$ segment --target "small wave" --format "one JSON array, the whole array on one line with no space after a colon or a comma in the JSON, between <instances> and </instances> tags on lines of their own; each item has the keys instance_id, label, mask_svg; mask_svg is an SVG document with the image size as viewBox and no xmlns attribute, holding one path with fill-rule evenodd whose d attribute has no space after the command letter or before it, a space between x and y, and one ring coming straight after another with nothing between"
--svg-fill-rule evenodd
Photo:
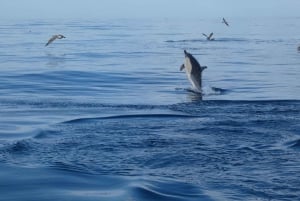
<instances>
[{"instance_id":1,"label":"small wave","mask_svg":"<svg viewBox=\"0 0 300 201\"><path fill-rule=\"evenodd\" d=\"M212 199L202 193L197 187L184 183L182 183L174 181L145 181L132 185L131 190L133 197L137 197L142 200L174 200L178 201L189 200L212 200Z\"/></svg>"},{"instance_id":2,"label":"small wave","mask_svg":"<svg viewBox=\"0 0 300 201\"><path fill-rule=\"evenodd\" d=\"M207 96L216 95L222 95L228 92L230 90L214 87L204 87L202 93L198 92L199 91L190 88L186 89L183 90L187 90L185 91L189 92L189 98L192 102L196 102L203 101L203 97Z\"/></svg>"},{"instance_id":3,"label":"small wave","mask_svg":"<svg viewBox=\"0 0 300 201\"><path fill-rule=\"evenodd\" d=\"M206 88L205 93L207 95L222 95L228 92L229 90L216 87L209 87L211 88Z\"/></svg>"},{"instance_id":4,"label":"small wave","mask_svg":"<svg viewBox=\"0 0 300 201\"><path fill-rule=\"evenodd\" d=\"M34 136L35 139L44 139L49 137L52 136L58 135L58 132L57 131L49 130L42 130L40 131L36 134Z\"/></svg>"},{"instance_id":5,"label":"small wave","mask_svg":"<svg viewBox=\"0 0 300 201\"><path fill-rule=\"evenodd\" d=\"M208 40L204 39L184 39L182 40L167 40L164 42L171 43L178 43L193 42L204 42Z\"/></svg>"},{"instance_id":6,"label":"small wave","mask_svg":"<svg viewBox=\"0 0 300 201\"><path fill-rule=\"evenodd\" d=\"M249 40L241 38L216 38L215 40L209 41L204 38L202 39L190 39L174 40L167 40L164 42L169 43L178 43L195 42L249 42Z\"/></svg>"},{"instance_id":7,"label":"small wave","mask_svg":"<svg viewBox=\"0 0 300 201\"><path fill-rule=\"evenodd\" d=\"M22 140L15 142L7 146L4 146L5 151L11 154L23 154L29 152L32 148L31 143L29 141L25 140Z\"/></svg>"},{"instance_id":8,"label":"small wave","mask_svg":"<svg viewBox=\"0 0 300 201\"><path fill-rule=\"evenodd\" d=\"M91 108L120 108L137 110L141 110L162 109L166 107L165 105L158 105L136 104L117 104L107 103L87 102L88 101L83 102L79 102L67 100L49 99L35 99L23 100L7 99L3 98L5 99L0 99L0 107L1 105L12 106L25 106L33 108L52 108L50 109L57 108L77 108L75 109L84 108L86 109Z\"/></svg>"},{"instance_id":9,"label":"small wave","mask_svg":"<svg viewBox=\"0 0 300 201\"><path fill-rule=\"evenodd\" d=\"M76 171L70 171L69 167L65 168L47 167L18 167L1 165L0 168L1 172L5 172L5 174L0 175L3 182L8 184L1 189L2 197L5 200L120 200L129 201L146 200L148 201L152 200L163 201L167 200L174 201L181 201L214 200L200 190L197 186L190 184L178 181L169 180L158 178L154 180L147 179L142 179L138 177L130 177L114 176L94 174L86 174L86 172ZM15 193L12 189L20 189L19 193ZM24 189L24 184L27 187Z\"/></svg>"},{"instance_id":10,"label":"small wave","mask_svg":"<svg viewBox=\"0 0 300 201\"><path fill-rule=\"evenodd\" d=\"M82 118L75 119L63 122L64 123L75 123L92 121L97 120L101 120L116 119L141 118L196 118L197 116L188 115L180 114L129 114L127 115L119 115L100 117Z\"/></svg>"},{"instance_id":11,"label":"small wave","mask_svg":"<svg viewBox=\"0 0 300 201\"><path fill-rule=\"evenodd\" d=\"M248 39L240 38L220 38L216 39L216 41L223 42L249 42L249 40Z\"/></svg>"},{"instance_id":12,"label":"small wave","mask_svg":"<svg viewBox=\"0 0 300 201\"><path fill-rule=\"evenodd\" d=\"M295 149L300 150L300 139L295 139L297 140L293 140L289 142L285 143L289 148L291 148Z\"/></svg>"},{"instance_id":13,"label":"small wave","mask_svg":"<svg viewBox=\"0 0 300 201\"><path fill-rule=\"evenodd\" d=\"M82 164L77 165L66 163L68 162L59 162L59 161L49 166L49 167L54 169L64 171L76 173L92 174L92 173L89 169L89 168Z\"/></svg>"}]
</instances>

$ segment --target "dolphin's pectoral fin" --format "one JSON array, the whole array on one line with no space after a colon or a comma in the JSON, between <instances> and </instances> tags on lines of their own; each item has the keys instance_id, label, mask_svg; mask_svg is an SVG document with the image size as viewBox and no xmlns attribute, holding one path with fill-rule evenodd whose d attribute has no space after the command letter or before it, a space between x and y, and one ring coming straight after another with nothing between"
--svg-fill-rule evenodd
<instances>
[{"instance_id":1,"label":"dolphin's pectoral fin","mask_svg":"<svg viewBox=\"0 0 300 201\"><path fill-rule=\"evenodd\" d=\"M202 71L208 67L206 66L201 66L201 71Z\"/></svg>"},{"instance_id":2,"label":"dolphin's pectoral fin","mask_svg":"<svg viewBox=\"0 0 300 201\"><path fill-rule=\"evenodd\" d=\"M180 71L182 71L185 67L185 65L183 63L180 67Z\"/></svg>"}]
</instances>

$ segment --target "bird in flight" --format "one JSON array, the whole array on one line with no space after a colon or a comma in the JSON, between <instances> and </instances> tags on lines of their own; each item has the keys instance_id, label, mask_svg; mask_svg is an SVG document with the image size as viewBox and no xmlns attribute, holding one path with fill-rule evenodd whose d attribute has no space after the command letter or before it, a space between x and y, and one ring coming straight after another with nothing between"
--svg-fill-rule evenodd
<instances>
[{"instance_id":1,"label":"bird in flight","mask_svg":"<svg viewBox=\"0 0 300 201\"><path fill-rule=\"evenodd\" d=\"M224 19L226 18L223 18L222 23L223 23L227 26L229 26L228 22Z\"/></svg>"},{"instance_id":2,"label":"bird in flight","mask_svg":"<svg viewBox=\"0 0 300 201\"><path fill-rule=\"evenodd\" d=\"M207 34L202 33L202 35L206 37L206 39L210 41L214 40L216 39L212 38L213 34L213 32L208 35L210 36L205 35Z\"/></svg>"},{"instance_id":3,"label":"bird in flight","mask_svg":"<svg viewBox=\"0 0 300 201\"><path fill-rule=\"evenodd\" d=\"M48 41L48 42L44 45L47 46L55 40L57 39L61 39L66 38L66 37L60 34L56 35L53 35Z\"/></svg>"}]
</instances>

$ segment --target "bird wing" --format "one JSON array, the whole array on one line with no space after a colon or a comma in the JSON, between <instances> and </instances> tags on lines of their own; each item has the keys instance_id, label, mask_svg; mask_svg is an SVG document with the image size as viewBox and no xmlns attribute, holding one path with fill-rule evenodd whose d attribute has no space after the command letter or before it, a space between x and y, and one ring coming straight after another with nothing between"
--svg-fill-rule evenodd
<instances>
[{"instance_id":1,"label":"bird wing","mask_svg":"<svg viewBox=\"0 0 300 201\"><path fill-rule=\"evenodd\" d=\"M226 18L223 18L223 23L224 23L228 26L229 26L228 22L224 19Z\"/></svg>"},{"instance_id":2,"label":"bird wing","mask_svg":"<svg viewBox=\"0 0 300 201\"><path fill-rule=\"evenodd\" d=\"M205 34L203 32L202 35L206 37L207 38L209 37Z\"/></svg>"},{"instance_id":3,"label":"bird wing","mask_svg":"<svg viewBox=\"0 0 300 201\"><path fill-rule=\"evenodd\" d=\"M45 46L47 46L54 41L57 37L57 35L53 35L48 41Z\"/></svg>"},{"instance_id":4,"label":"bird wing","mask_svg":"<svg viewBox=\"0 0 300 201\"><path fill-rule=\"evenodd\" d=\"M208 36L208 40L209 38L210 40L213 35L213 32L209 34L211 35Z\"/></svg>"}]
</instances>

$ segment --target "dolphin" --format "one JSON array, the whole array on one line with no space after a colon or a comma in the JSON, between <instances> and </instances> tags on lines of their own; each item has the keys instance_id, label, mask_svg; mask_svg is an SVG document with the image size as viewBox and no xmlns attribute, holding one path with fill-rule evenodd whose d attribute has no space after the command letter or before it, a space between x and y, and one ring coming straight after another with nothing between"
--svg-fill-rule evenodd
<instances>
[{"instance_id":1,"label":"dolphin","mask_svg":"<svg viewBox=\"0 0 300 201\"><path fill-rule=\"evenodd\" d=\"M212 34L211 32L209 36L203 33L201 34L206 37L206 39L210 41L214 40L216 39L212 38L213 34L213 31Z\"/></svg>"},{"instance_id":2,"label":"dolphin","mask_svg":"<svg viewBox=\"0 0 300 201\"><path fill-rule=\"evenodd\" d=\"M184 50L185 57L185 61L184 64L181 65L180 70L181 72L184 68L185 69L187 76L193 87L197 92L202 93L202 74L203 70L207 68L207 66L201 66L197 60L195 59L193 55Z\"/></svg>"},{"instance_id":3,"label":"dolphin","mask_svg":"<svg viewBox=\"0 0 300 201\"><path fill-rule=\"evenodd\" d=\"M48 42L44 45L47 46L55 40L57 39L61 39L66 38L66 37L60 34L56 35L53 35L48 41Z\"/></svg>"},{"instance_id":4,"label":"dolphin","mask_svg":"<svg viewBox=\"0 0 300 201\"><path fill-rule=\"evenodd\" d=\"M223 23L227 26L229 26L228 22L224 19L226 18L223 18L222 23Z\"/></svg>"}]
</instances>

